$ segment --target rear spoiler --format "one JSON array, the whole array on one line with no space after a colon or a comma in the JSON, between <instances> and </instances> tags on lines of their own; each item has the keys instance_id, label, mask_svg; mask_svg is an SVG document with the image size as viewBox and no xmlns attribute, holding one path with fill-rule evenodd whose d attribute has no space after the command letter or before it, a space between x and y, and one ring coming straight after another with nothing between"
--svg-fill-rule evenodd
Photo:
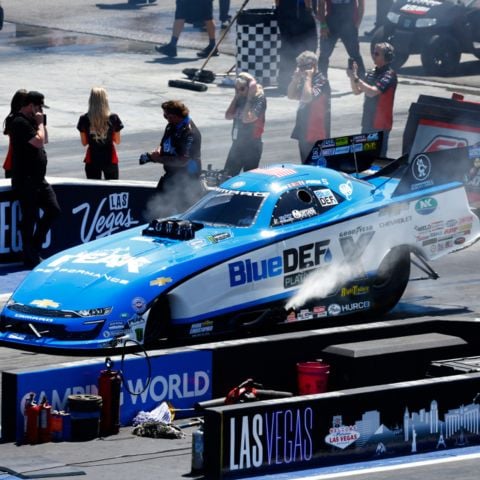
<instances>
[{"instance_id":1,"label":"rear spoiler","mask_svg":"<svg viewBox=\"0 0 480 480\"><path fill-rule=\"evenodd\" d=\"M399 183L392 196L397 196L414 192L454 182L467 183L471 171L475 166L480 158L480 146L475 145L473 146L429 152L424 152L417 154L408 162L408 166L404 171Z\"/></svg>"},{"instance_id":2,"label":"rear spoiler","mask_svg":"<svg viewBox=\"0 0 480 480\"><path fill-rule=\"evenodd\" d=\"M379 155L381 149L383 138L383 131L330 138L317 141L313 147L305 163L310 165L319 166L325 166L329 168L347 173L361 172L370 168L374 162L380 159Z\"/></svg>"}]
</instances>

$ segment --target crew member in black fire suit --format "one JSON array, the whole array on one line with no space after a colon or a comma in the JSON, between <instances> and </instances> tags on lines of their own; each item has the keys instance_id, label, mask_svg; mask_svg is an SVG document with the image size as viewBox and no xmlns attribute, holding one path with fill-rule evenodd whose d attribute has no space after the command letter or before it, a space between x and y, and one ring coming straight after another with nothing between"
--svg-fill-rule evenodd
<instances>
[{"instance_id":1,"label":"crew member in black fire suit","mask_svg":"<svg viewBox=\"0 0 480 480\"><path fill-rule=\"evenodd\" d=\"M200 183L201 163L201 136L200 132L189 115L189 110L181 101L171 100L162 104L163 114L168 123L158 148L149 154L151 161L163 164L165 173L158 182L157 188L161 193L166 194L165 199L175 203L178 211L183 211L198 199L201 193Z\"/></svg>"}]
</instances>

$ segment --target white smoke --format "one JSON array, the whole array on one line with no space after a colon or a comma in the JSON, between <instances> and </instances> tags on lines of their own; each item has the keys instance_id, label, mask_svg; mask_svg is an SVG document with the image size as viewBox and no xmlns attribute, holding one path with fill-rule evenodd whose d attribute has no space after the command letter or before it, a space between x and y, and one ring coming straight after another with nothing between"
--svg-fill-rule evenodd
<instances>
[{"instance_id":1,"label":"white smoke","mask_svg":"<svg viewBox=\"0 0 480 480\"><path fill-rule=\"evenodd\" d=\"M359 263L349 264L342 264L334 264L322 269L314 271L305 280L296 294L290 299L285 307L287 311L291 309L297 309L312 300L323 299L334 293L340 287L350 282L356 278L361 278L364 274L363 268Z\"/></svg>"}]
</instances>

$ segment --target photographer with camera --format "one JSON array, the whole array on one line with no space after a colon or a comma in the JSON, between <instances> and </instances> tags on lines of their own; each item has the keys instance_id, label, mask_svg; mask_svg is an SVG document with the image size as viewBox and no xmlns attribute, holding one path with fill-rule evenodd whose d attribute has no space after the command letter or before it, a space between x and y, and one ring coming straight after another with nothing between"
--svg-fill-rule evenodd
<instances>
[{"instance_id":1,"label":"photographer with camera","mask_svg":"<svg viewBox=\"0 0 480 480\"><path fill-rule=\"evenodd\" d=\"M247 171L258 167L263 150L262 138L265 122L265 115L267 104L263 88L250 73L240 72L235 81L235 95L226 111L225 116L226 120L233 120L232 133L232 144L224 168L228 175L233 176L239 174L241 170Z\"/></svg>"},{"instance_id":2,"label":"photographer with camera","mask_svg":"<svg viewBox=\"0 0 480 480\"><path fill-rule=\"evenodd\" d=\"M316 141L330 137L331 109L331 90L328 80L322 73L318 71L316 54L312 51L305 51L296 57L297 67L288 88L288 99L295 99L299 101L296 118L296 122L291 137L298 140L301 164L305 163Z\"/></svg>"},{"instance_id":3,"label":"photographer with camera","mask_svg":"<svg viewBox=\"0 0 480 480\"><path fill-rule=\"evenodd\" d=\"M375 68L368 71L364 79L360 78L357 63L350 59L347 74L350 79L352 91L355 95L365 94L363 109L362 124L362 132L366 133L374 131L383 131L383 141L380 153L380 157L386 157L387 153L389 136L393 123L393 111L394 99L397 86L397 76L391 65L394 55L394 49L392 45L386 42L375 44L372 55Z\"/></svg>"},{"instance_id":4,"label":"photographer with camera","mask_svg":"<svg viewBox=\"0 0 480 480\"><path fill-rule=\"evenodd\" d=\"M14 195L19 201L22 217L20 228L22 239L24 263L27 268L33 268L43 260L40 255L42 246L53 222L60 215L60 208L54 190L45 178L47 165L47 158L44 146L49 141L46 126L46 116L43 112L43 108L48 108L44 103L44 95L35 91L31 91L26 94L22 106L11 122L9 133L12 144L12 173L11 182ZM40 209L44 211L40 218Z\"/></svg>"},{"instance_id":5,"label":"photographer with camera","mask_svg":"<svg viewBox=\"0 0 480 480\"><path fill-rule=\"evenodd\" d=\"M189 109L181 102L177 100L171 100L162 103L163 116L168 122L159 146L153 152L141 154L139 161L141 165L148 162L161 163L165 172L157 184L158 192L169 194L169 200L175 201L175 207L178 211L182 211L196 201L202 194L200 181L201 165L201 136L200 132L189 115Z\"/></svg>"}]
</instances>

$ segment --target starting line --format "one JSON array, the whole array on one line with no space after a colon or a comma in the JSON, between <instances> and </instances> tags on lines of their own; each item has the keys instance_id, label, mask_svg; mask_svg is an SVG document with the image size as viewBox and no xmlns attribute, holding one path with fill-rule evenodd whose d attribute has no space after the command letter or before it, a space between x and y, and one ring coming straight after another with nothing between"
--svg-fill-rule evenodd
<instances>
[{"instance_id":1,"label":"starting line","mask_svg":"<svg viewBox=\"0 0 480 480\"><path fill-rule=\"evenodd\" d=\"M473 446L467 447L420 454L414 456L396 457L388 459L374 460L349 464L332 466L292 472L276 473L274 477L278 480L324 480L358 475L371 474L395 470L422 467L431 465L477 459L480 458L480 446ZM248 476L249 480L271 480L271 475L263 475L261 476Z\"/></svg>"}]
</instances>

